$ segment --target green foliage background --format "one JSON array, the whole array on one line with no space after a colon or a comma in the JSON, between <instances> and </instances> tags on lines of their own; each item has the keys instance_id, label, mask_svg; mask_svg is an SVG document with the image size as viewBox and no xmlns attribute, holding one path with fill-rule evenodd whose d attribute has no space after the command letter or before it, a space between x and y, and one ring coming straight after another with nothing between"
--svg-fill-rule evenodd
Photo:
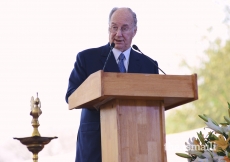
<instances>
[{"instance_id":1,"label":"green foliage background","mask_svg":"<svg viewBox=\"0 0 230 162\"><path fill-rule=\"evenodd\" d=\"M197 73L198 77L198 88L199 100L193 102L185 105L180 108L172 109L167 116L166 121L166 133L175 133L179 132L193 129L203 127L205 126L204 122L197 116L200 114L205 114L209 116L215 120L219 122L223 122L223 116L226 115L227 102L230 102L230 39L223 43L220 42L222 41L218 39L212 43L211 42L209 48L205 52L207 59L203 60L200 68L194 68L190 67L191 73Z\"/></svg>"}]
</instances>

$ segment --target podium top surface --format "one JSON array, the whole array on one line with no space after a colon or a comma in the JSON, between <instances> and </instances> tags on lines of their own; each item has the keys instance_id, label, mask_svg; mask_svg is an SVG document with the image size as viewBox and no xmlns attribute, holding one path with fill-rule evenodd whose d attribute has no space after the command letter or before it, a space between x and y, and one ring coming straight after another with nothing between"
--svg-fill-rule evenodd
<instances>
[{"instance_id":1,"label":"podium top surface","mask_svg":"<svg viewBox=\"0 0 230 162\"><path fill-rule=\"evenodd\" d=\"M139 99L160 100L164 100L165 111L174 107L179 106L198 99L197 76L196 74L190 75L170 75L148 74L126 73L120 73L104 72L100 70L90 75L72 94L68 99L69 105L69 109L90 108L97 108L104 103L110 100L118 98L119 99Z\"/></svg>"}]
</instances>

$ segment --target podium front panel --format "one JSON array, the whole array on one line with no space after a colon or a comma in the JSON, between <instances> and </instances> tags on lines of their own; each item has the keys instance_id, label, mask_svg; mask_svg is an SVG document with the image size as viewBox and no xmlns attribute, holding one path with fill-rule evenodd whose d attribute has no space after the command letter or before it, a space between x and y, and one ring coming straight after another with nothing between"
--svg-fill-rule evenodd
<instances>
[{"instance_id":1,"label":"podium front panel","mask_svg":"<svg viewBox=\"0 0 230 162\"><path fill-rule=\"evenodd\" d=\"M101 121L102 155L102 162L156 162L166 162L165 140L165 134L164 111L164 106L162 101L142 100L132 100L116 99L109 102L101 107Z\"/></svg>"}]
</instances>

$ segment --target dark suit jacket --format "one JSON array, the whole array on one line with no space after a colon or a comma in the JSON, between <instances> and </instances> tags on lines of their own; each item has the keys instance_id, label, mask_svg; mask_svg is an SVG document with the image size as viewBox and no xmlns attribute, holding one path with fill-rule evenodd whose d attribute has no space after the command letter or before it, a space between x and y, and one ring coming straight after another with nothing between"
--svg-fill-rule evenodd
<instances>
[{"instance_id":1,"label":"dark suit jacket","mask_svg":"<svg viewBox=\"0 0 230 162\"><path fill-rule=\"evenodd\" d=\"M101 147L100 124L100 111L82 108L81 116L80 125L78 132L77 147L76 162L101 162ZM77 58L70 76L68 88L66 96L66 100L68 103L68 98L84 81L87 77L98 70L102 70L105 62L110 50L109 44L98 48L87 49L77 54ZM137 52L131 49L128 68L128 73L147 73L158 74L157 61L151 60L144 55ZM111 54L104 71L109 72L119 72L119 69L113 54ZM154 61L156 65L153 64Z\"/></svg>"}]
</instances>

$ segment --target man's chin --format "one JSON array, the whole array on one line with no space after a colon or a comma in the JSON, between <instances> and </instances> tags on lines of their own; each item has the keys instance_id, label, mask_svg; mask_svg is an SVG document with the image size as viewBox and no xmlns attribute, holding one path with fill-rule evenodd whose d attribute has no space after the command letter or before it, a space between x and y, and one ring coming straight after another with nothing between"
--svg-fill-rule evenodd
<instances>
[{"instance_id":1,"label":"man's chin","mask_svg":"<svg viewBox=\"0 0 230 162\"><path fill-rule=\"evenodd\" d=\"M116 43L115 44L115 48L121 51L123 51L124 47L122 44Z\"/></svg>"}]
</instances>

